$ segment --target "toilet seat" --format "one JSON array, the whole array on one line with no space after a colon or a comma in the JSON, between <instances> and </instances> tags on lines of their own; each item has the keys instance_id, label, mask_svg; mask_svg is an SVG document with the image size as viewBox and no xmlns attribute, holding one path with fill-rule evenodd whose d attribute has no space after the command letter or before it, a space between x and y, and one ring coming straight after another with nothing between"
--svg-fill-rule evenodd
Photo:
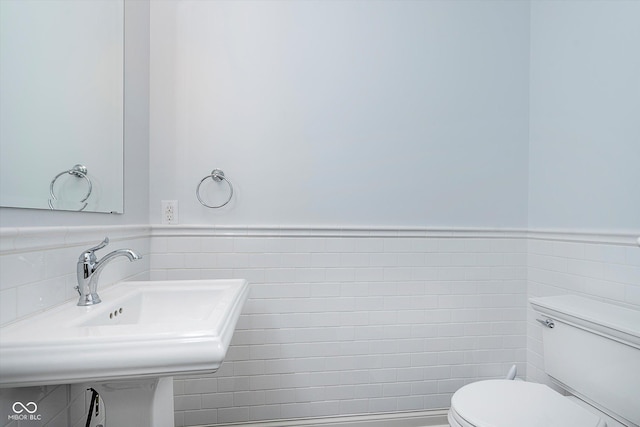
<instances>
[{"instance_id":1,"label":"toilet seat","mask_svg":"<svg viewBox=\"0 0 640 427\"><path fill-rule=\"evenodd\" d=\"M545 385L521 381L499 380L486 380L469 384L461 388L453 395L449 417L450 424L455 427L606 427L606 423L597 416L574 403Z\"/></svg>"}]
</instances>

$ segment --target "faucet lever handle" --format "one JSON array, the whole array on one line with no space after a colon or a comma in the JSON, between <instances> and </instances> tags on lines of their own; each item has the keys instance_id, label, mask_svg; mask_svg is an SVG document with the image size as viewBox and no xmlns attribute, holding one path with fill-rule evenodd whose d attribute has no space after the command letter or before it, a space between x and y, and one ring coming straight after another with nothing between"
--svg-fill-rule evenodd
<instances>
[{"instance_id":1,"label":"faucet lever handle","mask_svg":"<svg viewBox=\"0 0 640 427\"><path fill-rule=\"evenodd\" d=\"M87 250L86 252L94 252L105 247L109 244L109 239L108 237L104 237L106 238L99 244Z\"/></svg>"},{"instance_id":2,"label":"faucet lever handle","mask_svg":"<svg viewBox=\"0 0 640 427\"><path fill-rule=\"evenodd\" d=\"M105 237L103 241L94 247L86 250L81 253L78 260L78 270L80 272L81 264L92 263L96 263L97 259L95 252L96 251L103 248L108 245L109 241L109 237ZM83 273L84 277L88 277L88 272L87 274Z\"/></svg>"}]
</instances>

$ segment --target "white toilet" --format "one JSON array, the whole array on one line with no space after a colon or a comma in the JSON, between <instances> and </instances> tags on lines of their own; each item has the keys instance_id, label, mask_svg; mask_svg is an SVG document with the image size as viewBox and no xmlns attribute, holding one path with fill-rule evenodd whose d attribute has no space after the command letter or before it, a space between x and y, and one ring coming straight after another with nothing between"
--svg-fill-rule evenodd
<instances>
[{"instance_id":1,"label":"white toilet","mask_svg":"<svg viewBox=\"0 0 640 427\"><path fill-rule=\"evenodd\" d=\"M533 309L543 316L539 321L543 329L543 340L545 371L557 385L573 396L564 396L545 385L521 381L501 380L487 380L469 384L458 390L453 396L448 416L449 425L456 427L640 427L640 311L572 295L530 299Z\"/></svg>"}]
</instances>

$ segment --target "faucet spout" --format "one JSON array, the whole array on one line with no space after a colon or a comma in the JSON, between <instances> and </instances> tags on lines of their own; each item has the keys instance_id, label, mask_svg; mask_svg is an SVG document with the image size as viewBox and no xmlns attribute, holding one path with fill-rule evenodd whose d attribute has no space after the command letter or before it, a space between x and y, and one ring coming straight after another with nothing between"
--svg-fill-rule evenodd
<instances>
[{"instance_id":1,"label":"faucet spout","mask_svg":"<svg viewBox=\"0 0 640 427\"><path fill-rule=\"evenodd\" d=\"M143 258L133 251L129 249L120 249L109 253L109 254L105 255L102 259L97 262L96 272L100 271L106 264L115 258L121 256L126 256L130 261L134 261Z\"/></svg>"},{"instance_id":2,"label":"faucet spout","mask_svg":"<svg viewBox=\"0 0 640 427\"><path fill-rule=\"evenodd\" d=\"M114 259L122 256L127 257L131 262L143 258L135 252L129 249L119 249L109 253L99 260L96 258L95 251L104 247L110 242L107 237L101 244L82 253L78 259L77 268L77 275L78 285L76 288L80 295L78 306L86 306L98 304L101 300L97 293L98 282L100 274L106 265Z\"/></svg>"}]
</instances>

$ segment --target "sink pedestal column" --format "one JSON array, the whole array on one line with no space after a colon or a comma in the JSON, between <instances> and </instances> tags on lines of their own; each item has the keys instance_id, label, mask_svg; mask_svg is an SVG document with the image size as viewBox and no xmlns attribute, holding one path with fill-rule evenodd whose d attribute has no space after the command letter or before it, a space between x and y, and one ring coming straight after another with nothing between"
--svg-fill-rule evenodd
<instances>
[{"instance_id":1,"label":"sink pedestal column","mask_svg":"<svg viewBox=\"0 0 640 427\"><path fill-rule=\"evenodd\" d=\"M93 388L98 392L104 403L106 414L106 427L174 427L173 382L173 377L164 377L162 378L143 378L127 380L117 380L110 382L86 384L86 388Z\"/></svg>"}]
</instances>

